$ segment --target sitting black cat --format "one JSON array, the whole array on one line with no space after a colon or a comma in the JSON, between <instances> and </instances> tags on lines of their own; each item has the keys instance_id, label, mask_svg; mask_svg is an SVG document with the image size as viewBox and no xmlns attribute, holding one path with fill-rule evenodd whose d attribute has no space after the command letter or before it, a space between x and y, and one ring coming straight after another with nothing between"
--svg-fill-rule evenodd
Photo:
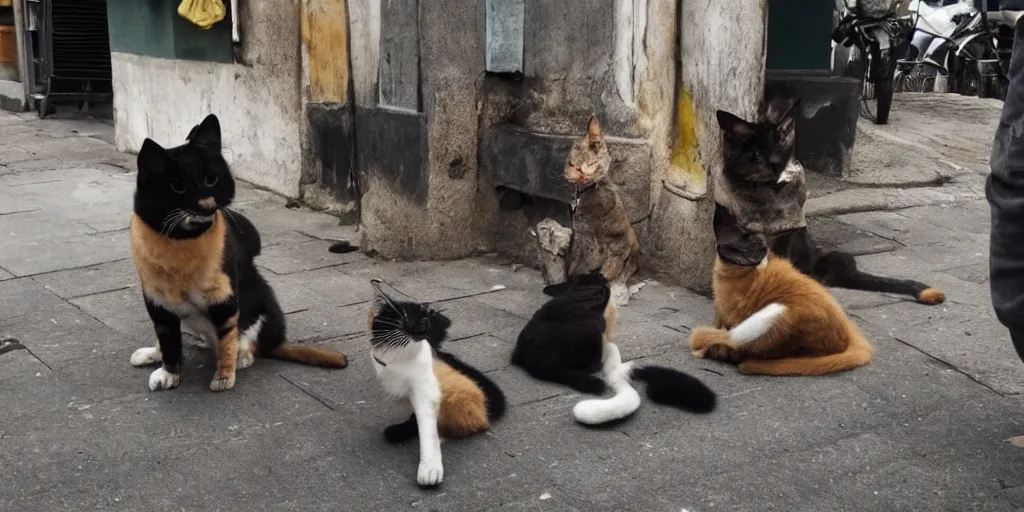
<instances>
[{"instance_id":1,"label":"sitting black cat","mask_svg":"<svg viewBox=\"0 0 1024 512\"><path fill-rule=\"evenodd\" d=\"M636 366L631 362L623 363L616 345L611 340L616 312L608 282L599 268L588 273L571 275L559 295L551 299L538 310L521 332L512 354L512 363L522 368L534 378L562 384L584 393L602 394L608 384L615 393L611 398L587 400L576 404L573 413L576 420L585 424L594 425L628 417L640 406L640 397L630 384L630 380L638 380L646 383L648 398L655 402L698 413L711 412L715 407L716 395L696 378L674 369L655 366Z\"/></svg>"}]
</instances>

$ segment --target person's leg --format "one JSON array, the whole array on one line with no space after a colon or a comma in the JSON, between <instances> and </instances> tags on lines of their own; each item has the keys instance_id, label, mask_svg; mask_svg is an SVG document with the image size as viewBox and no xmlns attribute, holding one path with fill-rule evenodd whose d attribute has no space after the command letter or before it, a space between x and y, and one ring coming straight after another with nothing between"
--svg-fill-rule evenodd
<instances>
[{"instance_id":1,"label":"person's leg","mask_svg":"<svg viewBox=\"0 0 1024 512\"><path fill-rule=\"evenodd\" d=\"M997 130L995 135L990 159L991 171L986 184L986 194L991 210L990 283L993 306L999 321L1008 328L1019 356L1024 360L1024 23L1019 23L1015 29L1013 52L1008 72L1010 83Z\"/></svg>"}]
</instances>

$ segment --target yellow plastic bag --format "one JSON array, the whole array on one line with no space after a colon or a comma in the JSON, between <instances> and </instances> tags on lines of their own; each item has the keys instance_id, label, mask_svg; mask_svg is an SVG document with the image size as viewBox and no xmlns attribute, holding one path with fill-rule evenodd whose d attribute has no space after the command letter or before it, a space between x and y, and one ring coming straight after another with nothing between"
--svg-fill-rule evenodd
<instances>
[{"instance_id":1,"label":"yellow plastic bag","mask_svg":"<svg viewBox=\"0 0 1024 512\"><path fill-rule=\"evenodd\" d=\"M225 18L225 8L222 0L182 0L177 10L178 14L206 31L214 24Z\"/></svg>"}]
</instances>

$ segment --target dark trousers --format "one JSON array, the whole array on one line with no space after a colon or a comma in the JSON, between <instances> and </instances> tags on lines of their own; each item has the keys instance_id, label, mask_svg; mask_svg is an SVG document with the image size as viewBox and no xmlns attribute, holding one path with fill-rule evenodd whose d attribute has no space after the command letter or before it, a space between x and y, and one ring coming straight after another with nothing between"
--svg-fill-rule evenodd
<instances>
[{"instance_id":1,"label":"dark trousers","mask_svg":"<svg viewBox=\"0 0 1024 512\"><path fill-rule=\"evenodd\" d=\"M1010 83L993 144L990 160L991 171L986 184L986 194L991 210L990 283L993 306L997 317L1001 323L1009 329L1012 340L1019 356L1024 360L1024 23L1018 23L1015 29L1013 52L1008 72Z\"/></svg>"}]
</instances>

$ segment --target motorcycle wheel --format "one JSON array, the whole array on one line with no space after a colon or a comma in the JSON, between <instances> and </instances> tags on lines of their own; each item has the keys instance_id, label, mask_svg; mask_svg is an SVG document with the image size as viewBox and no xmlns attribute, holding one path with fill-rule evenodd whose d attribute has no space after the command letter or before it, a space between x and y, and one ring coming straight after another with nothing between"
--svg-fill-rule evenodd
<instances>
[{"instance_id":1,"label":"motorcycle wheel","mask_svg":"<svg viewBox=\"0 0 1024 512\"><path fill-rule=\"evenodd\" d=\"M895 85L895 66L896 62L889 50L880 51L872 49L872 65L869 71L874 75L876 109L874 123L881 125L887 124L893 98Z\"/></svg>"}]
</instances>

